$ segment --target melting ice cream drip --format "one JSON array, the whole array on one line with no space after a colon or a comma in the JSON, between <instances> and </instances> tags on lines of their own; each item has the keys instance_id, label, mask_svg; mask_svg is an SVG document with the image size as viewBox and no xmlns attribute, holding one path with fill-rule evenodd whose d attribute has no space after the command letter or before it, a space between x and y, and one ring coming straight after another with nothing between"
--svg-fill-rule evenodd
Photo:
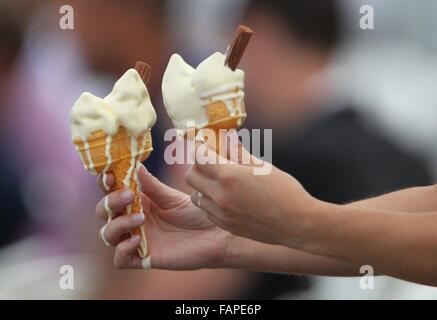
<instances>
[{"instance_id":1,"label":"melting ice cream drip","mask_svg":"<svg viewBox=\"0 0 437 320\"><path fill-rule=\"evenodd\" d=\"M110 187L107 182L108 176L108 174L104 171L102 175L102 182L104 187L106 191L109 191L110 189Z\"/></svg>"},{"instance_id":2,"label":"melting ice cream drip","mask_svg":"<svg viewBox=\"0 0 437 320\"><path fill-rule=\"evenodd\" d=\"M84 160L87 160L83 158L82 153L81 153L78 145L75 146L77 152L79 155L83 165L86 171L88 168L89 167L85 164L88 163Z\"/></svg>"},{"instance_id":3,"label":"melting ice cream drip","mask_svg":"<svg viewBox=\"0 0 437 320\"><path fill-rule=\"evenodd\" d=\"M142 245L141 246L143 252L143 256L147 257L144 259L150 259L148 252L148 246L146 234L144 225L143 225L141 226L140 227L141 233L141 237L143 241ZM137 191L136 189L137 194L141 194L141 190L140 183L138 175L138 170L135 170L134 177L134 178L136 185ZM138 159L136 164L136 168L139 168L141 165L140 160L143 154L144 153L140 153L140 155ZM146 145L147 140L145 138L142 142L142 146L141 150L143 150ZM140 211L143 215L144 213L141 198L140 200ZM150 265L148 266L143 266L143 269L149 269Z\"/></svg>"},{"instance_id":4,"label":"melting ice cream drip","mask_svg":"<svg viewBox=\"0 0 437 320\"><path fill-rule=\"evenodd\" d=\"M137 139L131 137L130 144L130 148L131 156L130 161L131 165L128 170L124 181L123 182L126 187L131 188L131 182L134 181L136 190L135 189L135 194L139 195L141 194L139 178L138 177L138 168L140 164L140 160L144 154L148 139L147 135L144 135L139 143ZM147 258L148 254L147 249L147 240L144 225L140 226L142 242L141 246L142 254ZM139 204L140 212L144 214L141 199L138 199ZM132 213L132 204L127 207L127 213L130 214Z\"/></svg>"},{"instance_id":5,"label":"melting ice cream drip","mask_svg":"<svg viewBox=\"0 0 437 320\"><path fill-rule=\"evenodd\" d=\"M87 159L87 164L88 162L87 168L92 174L97 175L97 172L95 168L95 165L92 158L90 148L89 142L86 138L83 143L84 143L84 146Z\"/></svg>"},{"instance_id":6,"label":"melting ice cream drip","mask_svg":"<svg viewBox=\"0 0 437 320\"><path fill-rule=\"evenodd\" d=\"M137 141L135 137L131 137L130 140L130 156L131 154L130 161L131 164L126 174L126 176L123 182L124 186L128 188L130 188L132 176L133 173L135 168L136 161L137 155L138 157L138 152L137 147L138 149ZM127 208L127 213L131 215L132 209L132 205L130 204Z\"/></svg>"},{"instance_id":7,"label":"melting ice cream drip","mask_svg":"<svg viewBox=\"0 0 437 320\"><path fill-rule=\"evenodd\" d=\"M109 190L109 186L107 184L107 175L106 175L112 164L111 150L112 142L112 136L108 135L106 138L105 145L105 155L107 163L104 169L103 170L103 183L106 190Z\"/></svg>"}]
</instances>

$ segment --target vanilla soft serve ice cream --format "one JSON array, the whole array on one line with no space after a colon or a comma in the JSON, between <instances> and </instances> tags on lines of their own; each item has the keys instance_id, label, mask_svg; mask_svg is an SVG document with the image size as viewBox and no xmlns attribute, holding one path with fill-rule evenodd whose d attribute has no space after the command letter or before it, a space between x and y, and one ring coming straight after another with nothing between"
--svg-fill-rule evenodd
<instances>
[{"instance_id":1,"label":"vanilla soft serve ice cream","mask_svg":"<svg viewBox=\"0 0 437 320\"><path fill-rule=\"evenodd\" d=\"M163 78L162 88L164 103L168 113L173 121L175 127L181 134L185 134L187 127L187 123L194 122L197 129L201 129L211 125L212 120L207 107L218 102L224 103L226 110L226 116L238 118L241 124L246 115L244 109L244 72L238 69L234 71L225 65L225 55L217 52L212 55L205 60L195 69L185 62L180 55L174 54L171 58Z\"/></svg>"},{"instance_id":2,"label":"vanilla soft serve ice cream","mask_svg":"<svg viewBox=\"0 0 437 320\"><path fill-rule=\"evenodd\" d=\"M193 75L192 84L201 99L206 103L217 100L228 100L230 99L244 96L244 72L239 69L232 71L229 67L225 65L225 55L217 52L212 55L200 63ZM236 93L237 89L241 89L238 94Z\"/></svg>"},{"instance_id":3,"label":"vanilla soft serve ice cream","mask_svg":"<svg viewBox=\"0 0 437 320\"><path fill-rule=\"evenodd\" d=\"M151 128L156 123L156 114L151 102L149 94L147 89L138 73L135 69L129 69L115 84L111 93L102 99L87 92L82 94L72 108L70 115L72 135L73 139L80 137L84 142L93 133L101 130L110 136L114 136L122 125L132 136L137 137Z\"/></svg>"},{"instance_id":4,"label":"vanilla soft serve ice cream","mask_svg":"<svg viewBox=\"0 0 437 320\"><path fill-rule=\"evenodd\" d=\"M176 129L183 130L186 126L186 121L195 120L199 126L203 126L207 124L207 118L205 113L202 108L203 103L200 99L192 83L193 76L195 72L194 68L185 62L181 56L177 54L173 54L170 59L168 66L163 76L162 91L164 104L170 117L171 118Z\"/></svg>"}]
</instances>

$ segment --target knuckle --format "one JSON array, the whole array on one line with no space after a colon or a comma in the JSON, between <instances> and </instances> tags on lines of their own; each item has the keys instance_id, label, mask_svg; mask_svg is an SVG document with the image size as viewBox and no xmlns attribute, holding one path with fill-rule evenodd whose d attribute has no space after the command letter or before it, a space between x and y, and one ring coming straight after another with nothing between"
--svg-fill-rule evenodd
<instances>
[{"instance_id":1,"label":"knuckle","mask_svg":"<svg viewBox=\"0 0 437 320\"><path fill-rule=\"evenodd\" d=\"M218 180L221 185L226 187L230 187L233 186L236 180L235 175L230 174L227 172L221 172L218 176Z\"/></svg>"},{"instance_id":2,"label":"knuckle","mask_svg":"<svg viewBox=\"0 0 437 320\"><path fill-rule=\"evenodd\" d=\"M100 219L102 215L101 210L102 206L102 202L100 201L99 201L96 206L95 208L95 212L96 216L98 216Z\"/></svg>"},{"instance_id":3,"label":"knuckle","mask_svg":"<svg viewBox=\"0 0 437 320\"><path fill-rule=\"evenodd\" d=\"M193 167L190 167L185 174L185 181L189 184L191 183L193 174Z\"/></svg>"},{"instance_id":4,"label":"knuckle","mask_svg":"<svg viewBox=\"0 0 437 320\"><path fill-rule=\"evenodd\" d=\"M213 198L214 201L217 205L219 207L222 209L228 209L229 205L227 199L225 195L221 193L217 193Z\"/></svg>"}]
</instances>

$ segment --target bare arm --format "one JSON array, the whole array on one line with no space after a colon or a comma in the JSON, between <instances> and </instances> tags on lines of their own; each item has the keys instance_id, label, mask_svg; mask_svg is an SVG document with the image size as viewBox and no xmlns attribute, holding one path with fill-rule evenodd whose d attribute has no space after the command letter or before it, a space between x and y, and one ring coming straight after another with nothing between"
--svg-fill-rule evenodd
<instances>
[{"instance_id":1,"label":"bare arm","mask_svg":"<svg viewBox=\"0 0 437 320\"><path fill-rule=\"evenodd\" d=\"M242 238L236 237L230 247L229 254L229 262L231 267L256 270L261 271L281 273L306 274L328 276L359 276L359 268L363 263L356 263L350 264L344 263L338 260L308 253L302 251L280 246L276 246L265 244ZM437 208L437 186L429 186L427 187L419 187L407 189L368 199L348 204L344 207L367 209L374 209L389 210L403 212L428 212Z\"/></svg>"},{"instance_id":2,"label":"bare arm","mask_svg":"<svg viewBox=\"0 0 437 320\"><path fill-rule=\"evenodd\" d=\"M303 245L299 248L315 254L319 254L355 265L372 265L376 273L389 275L406 280L429 285L437 286L437 239L436 235L437 223L437 212L417 213L394 212L333 205L324 203L310 214L307 223L309 227L301 236Z\"/></svg>"},{"instance_id":3,"label":"bare arm","mask_svg":"<svg viewBox=\"0 0 437 320\"><path fill-rule=\"evenodd\" d=\"M355 266L333 259L322 256L312 254L282 246L270 245L239 237L234 237L230 243L227 252L225 267L275 273L294 274L325 276L335 276L339 277L346 276L359 276L359 266Z\"/></svg>"},{"instance_id":4,"label":"bare arm","mask_svg":"<svg viewBox=\"0 0 437 320\"><path fill-rule=\"evenodd\" d=\"M381 210L364 209L353 204L342 206L324 204L322 208L312 215L313 222L310 230L306 230L307 237L303 246L298 249L288 247L266 244L235 236L230 243L226 260L226 267L237 268L277 273L315 275L322 276L360 276L359 269L361 265L371 265L374 269L375 274L385 274L410 281L437 286L437 237L435 236L437 227L437 212L419 213L392 212ZM379 203L379 199L374 202L370 199L371 204Z\"/></svg>"},{"instance_id":5,"label":"bare arm","mask_svg":"<svg viewBox=\"0 0 437 320\"><path fill-rule=\"evenodd\" d=\"M411 188L364 200L346 205L350 207L375 209L404 212L424 212L437 211L437 185L432 186Z\"/></svg>"}]
</instances>

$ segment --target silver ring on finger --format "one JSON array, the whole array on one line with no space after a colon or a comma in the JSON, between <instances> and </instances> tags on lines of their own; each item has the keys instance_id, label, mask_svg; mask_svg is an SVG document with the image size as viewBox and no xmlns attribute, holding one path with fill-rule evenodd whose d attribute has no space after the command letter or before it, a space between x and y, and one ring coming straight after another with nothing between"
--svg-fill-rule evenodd
<instances>
[{"instance_id":1,"label":"silver ring on finger","mask_svg":"<svg viewBox=\"0 0 437 320\"><path fill-rule=\"evenodd\" d=\"M200 207L201 197L202 199L202 194L200 192L196 192L198 193L197 206Z\"/></svg>"}]
</instances>

